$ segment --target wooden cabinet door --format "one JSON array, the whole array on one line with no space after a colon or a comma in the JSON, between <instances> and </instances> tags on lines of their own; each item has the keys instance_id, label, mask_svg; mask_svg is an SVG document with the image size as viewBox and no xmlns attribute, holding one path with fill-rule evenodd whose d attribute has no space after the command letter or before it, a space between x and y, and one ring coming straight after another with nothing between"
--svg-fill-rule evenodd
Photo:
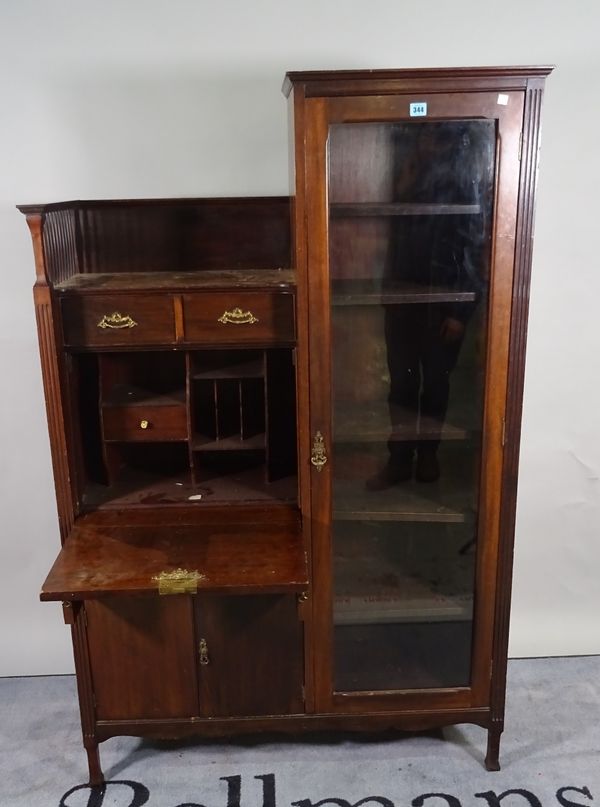
<instances>
[{"instance_id":1,"label":"wooden cabinet door","mask_svg":"<svg viewBox=\"0 0 600 807\"><path fill-rule=\"evenodd\" d=\"M255 595L233 596L202 595L196 598L196 617L200 714L207 717L222 717L294 714L303 713L303 647L302 624L298 618L296 597L292 595Z\"/></svg>"},{"instance_id":2,"label":"wooden cabinet door","mask_svg":"<svg viewBox=\"0 0 600 807\"><path fill-rule=\"evenodd\" d=\"M307 282L299 284L299 310L310 310L309 348L310 387L310 416L298 430L311 440L310 510L312 537L315 700L319 711L474 707L488 704L498 556L501 478L519 170L519 139L523 114L523 92L484 92L308 98L305 103Z\"/></svg>"},{"instance_id":3,"label":"wooden cabinet door","mask_svg":"<svg viewBox=\"0 0 600 807\"><path fill-rule=\"evenodd\" d=\"M116 596L86 602L87 634L98 720L162 719L190 717L197 715L196 657L194 651L194 631L192 598L187 596L158 597L154 596L129 597Z\"/></svg>"}]
</instances>

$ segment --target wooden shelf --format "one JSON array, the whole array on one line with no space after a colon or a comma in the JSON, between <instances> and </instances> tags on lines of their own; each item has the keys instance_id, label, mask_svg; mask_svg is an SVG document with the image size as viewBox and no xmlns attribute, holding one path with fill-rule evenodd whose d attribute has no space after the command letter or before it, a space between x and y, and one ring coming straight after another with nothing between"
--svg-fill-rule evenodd
<instances>
[{"instance_id":1,"label":"wooden shelf","mask_svg":"<svg viewBox=\"0 0 600 807\"><path fill-rule=\"evenodd\" d=\"M450 476L433 483L424 483L413 481L402 482L380 491L368 491L363 480L356 481L334 480L334 496L333 519L339 521L390 521L462 523L474 517L475 507L467 485Z\"/></svg>"},{"instance_id":2,"label":"wooden shelf","mask_svg":"<svg viewBox=\"0 0 600 807\"><path fill-rule=\"evenodd\" d=\"M460 549L467 534L464 527L449 529L439 525L434 527L437 538L434 544L426 540L422 531L415 536L414 527L407 526L402 533L411 542L397 545L393 527L381 530L381 525L375 532L371 526L362 528L363 540L356 542L352 535L347 539L341 530L335 544L333 561L334 571L334 624L345 625L459 621L472 618L474 556L461 554Z\"/></svg>"},{"instance_id":3,"label":"wooden shelf","mask_svg":"<svg viewBox=\"0 0 600 807\"><path fill-rule=\"evenodd\" d=\"M102 406L106 407L115 406L141 406L145 407L182 405L185 406L186 402L185 389L177 390L166 393L158 393L130 385L123 384L121 385L116 385L102 402Z\"/></svg>"},{"instance_id":4,"label":"wooden shelf","mask_svg":"<svg viewBox=\"0 0 600 807\"><path fill-rule=\"evenodd\" d=\"M264 359L261 357L239 362L229 365L217 366L203 370L194 370L191 376L193 380L214 380L225 379L240 380L250 378L264 378L265 372Z\"/></svg>"},{"instance_id":5,"label":"wooden shelf","mask_svg":"<svg viewBox=\"0 0 600 807\"><path fill-rule=\"evenodd\" d=\"M176 524L108 526L96 523L92 517L84 517L75 526L60 552L42 588L40 599L45 600L75 600L101 597L113 594L158 594L158 575L180 569L198 573L197 591L232 594L301 592L308 586L306 562L299 525L271 523L265 524L239 524L222 523L183 525Z\"/></svg>"},{"instance_id":6,"label":"wooden shelf","mask_svg":"<svg viewBox=\"0 0 600 807\"><path fill-rule=\"evenodd\" d=\"M295 284L295 274L293 270L287 269L232 270L203 270L180 272L126 272L104 273L84 273L76 274L54 287L59 291L88 292L131 291L168 291L194 289L275 289L293 288Z\"/></svg>"},{"instance_id":7,"label":"wooden shelf","mask_svg":"<svg viewBox=\"0 0 600 807\"><path fill-rule=\"evenodd\" d=\"M436 598L433 594L428 598L410 600L399 597L395 598L375 595L366 592L347 597L339 596L334 599L334 626L416 623L460 622L473 619L472 599L457 597Z\"/></svg>"},{"instance_id":8,"label":"wooden shelf","mask_svg":"<svg viewBox=\"0 0 600 807\"><path fill-rule=\"evenodd\" d=\"M266 434L264 432L242 439L239 435L224 437L216 440L209 437L195 436L192 442L192 447L194 451L203 451L207 452L218 451L237 451L264 450L266 447Z\"/></svg>"},{"instance_id":9,"label":"wooden shelf","mask_svg":"<svg viewBox=\"0 0 600 807\"><path fill-rule=\"evenodd\" d=\"M359 279L355 280L334 280L332 284L332 305L337 306L344 306L398 304L424 304L454 302L473 302L477 299L475 292L467 291L458 291L450 288L405 282L393 282L383 281L375 282L371 280Z\"/></svg>"},{"instance_id":10,"label":"wooden shelf","mask_svg":"<svg viewBox=\"0 0 600 807\"><path fill-rule=\"evenodd\" d=\"M385 407L366 406L360 409L342 410L340 406L335 407L334 434L334 443L363 443L389 441L465 440L471 436L472 431L462 427L445 422L443 423L431 417L420 416L417 429L413 413L403 411L398 408L393 429L387 404Z\"/></svg>"},{"instance_id":11,"label":"wooden shelf","mask_svg":"<svg viewBox=\"0 0 600 807\"><path fill-rule=\"evenodd\" d=\"M330 214L332 218L351 217L402 216L460 215L473 215L481 213L481 204L413 203L363 203L330 203Z\"/></svg>"},{"instance_id":12,"label":"wooden shelf","mask_svg":"<svg viewBox=\"0 0 600 807\"><path fill-rule=\"evenodd\" d=\"M227 473L212 470L203 467L198 470L197 484L192 484L189 471L169 476L130 469L126 469L111 486L97 484L88 486L83 496L82 505L85 511L100 509L120 510L124 508L141 509L158 506L167 508L193 505L194 509L202 510L226 503L235 507L256 503L295 503L297 499L297 476L289 476L269 482L265 480L264 466Z\"/></svg>"}]
</instances>

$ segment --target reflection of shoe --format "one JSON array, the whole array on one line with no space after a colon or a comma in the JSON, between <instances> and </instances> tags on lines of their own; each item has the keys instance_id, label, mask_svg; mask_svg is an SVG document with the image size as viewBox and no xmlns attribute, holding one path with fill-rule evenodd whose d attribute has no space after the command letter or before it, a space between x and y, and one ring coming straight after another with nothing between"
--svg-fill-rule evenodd
<instances>
[{"instance_id":1,"label":"reflection of shoe","mask_svg":"<svg viewBox=\"0 0 600 807\"><path fill-rule=\"evenodd\" d=\"M412 475L412 454L401 460L388 460L387 464L381 470L365 481L365 488L370 491L377 491L386 489L394 485L411 479Z\"/></svg>"},{"instance_id":2,"label":"reflection of shoe","mask_svg":"<svg viewBox=\"0 0 600 807\"><path fill-rule=\"evenodd\" d=\"M436 450L428 448L429 449L419 449L417 456L416 471L415 476L418 481L423 482L434 482L438 480L440 475L440 468Z\"/></svg>"}]
</instances>

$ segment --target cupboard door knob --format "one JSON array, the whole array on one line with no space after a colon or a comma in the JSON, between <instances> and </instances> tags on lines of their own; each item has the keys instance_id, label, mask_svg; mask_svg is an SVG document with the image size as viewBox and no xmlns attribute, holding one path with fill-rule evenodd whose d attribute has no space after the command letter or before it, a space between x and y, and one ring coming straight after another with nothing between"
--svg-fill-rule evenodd
<instances>
[{"instance_id":1,"label":"cupboard door knob","mask_svg":"<svg viewBox=\"0 0 600 807\"><path fill-rule=\"evenodd\" d=\"M199 643L200 664L204 666L208 665L210 661L208 653L208 649L206 639L202 638Z\"/></svg>"},{"instance_id":2,"label":"cupboard door knob","mask_svg":"<svg viewBox=\"0 0 600 807\"><path fill-rule=\"evenodd\" d=\"M325 449L325 445L323 436L320 431L317 431L313 443L311 455L311 462L316 468L319 473L328 460Z\"/></svg>"},{"instance_id":3,"label":"cupboard door knob","mask_svg":"<svg viewBox=\"0 0 600 807\"><path fill-rule=\"evenodd\" d=\"M138 323L129 315L124 315L116 311L111 314L104 314L99 322L98 321L97 327L104 329L123 329L136 327Z\"/></svg>"},{"instance_id":4,"label":"cupboard door knob","mask_svg":"<svg viewBox=\"0 0 600 807\"><path fill-rule=\"evenodd\" d=\"M139 425L142 430L144 430L148 429L149 425L150 425L148 420L142 419L144 420L141 420Z\"/></svg>"},{"instance_id":5,"label":"cupboard door knob","mask_svg":"<svg viewBox=\"0 0 600 807\"><path fill-rule=\"evenodd\" d=\"M218 318L218 322L225 324L254 324L259 322L259 319L249 310L245 312L239 308L235 308L230 311L226 311Z\"/></svg>"}]
</instances>

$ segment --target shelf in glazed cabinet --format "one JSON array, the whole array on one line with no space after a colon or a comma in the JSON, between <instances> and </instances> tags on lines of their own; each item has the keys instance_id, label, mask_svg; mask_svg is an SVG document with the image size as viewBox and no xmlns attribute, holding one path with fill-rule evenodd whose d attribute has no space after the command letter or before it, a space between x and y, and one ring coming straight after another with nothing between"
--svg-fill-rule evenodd
<instances>
[{"instance_id":1,"label":"shelf in glazed cabinet","mask_svg":"<svg viewBox=\"0 0 600 807\"><path fill-rule=\"evenodd\" d=\"M421 304L471 302L476 302L476 292L456 290L450 287L432 286L410 282L375 282L367 280L333 280L332 285L332 305L336 307L348 306L406 304Z\"/></svg>"},{"instance_id":2,"label":"shelf in glazed cabinet","mask_svg":"<svg viewBox=\"0 0 600 807\"><path fill-rule=\"evenodd\" d=\"M333 480L334 500L333 515L334 521L390 521L462 523L474 519L475 505L472 493L463 482L462 485L452 478L442 478L436 482L430 483L410 480L392 485L383 490L371 491L366 489L364 480Z\"/></svg>"},{"instance_id":3,"label":"shelf in glazed cabinet","mask_svg":"<svg viewBox=\"0 0 600 807\"><path fill-rule=\"evenodd\" d=\"M331 218L356 217L399 216L462 215L475 215L481 213L481 204L425 203L364 203L330 203L330 214Z\"/></svg>"}]
</instances>

